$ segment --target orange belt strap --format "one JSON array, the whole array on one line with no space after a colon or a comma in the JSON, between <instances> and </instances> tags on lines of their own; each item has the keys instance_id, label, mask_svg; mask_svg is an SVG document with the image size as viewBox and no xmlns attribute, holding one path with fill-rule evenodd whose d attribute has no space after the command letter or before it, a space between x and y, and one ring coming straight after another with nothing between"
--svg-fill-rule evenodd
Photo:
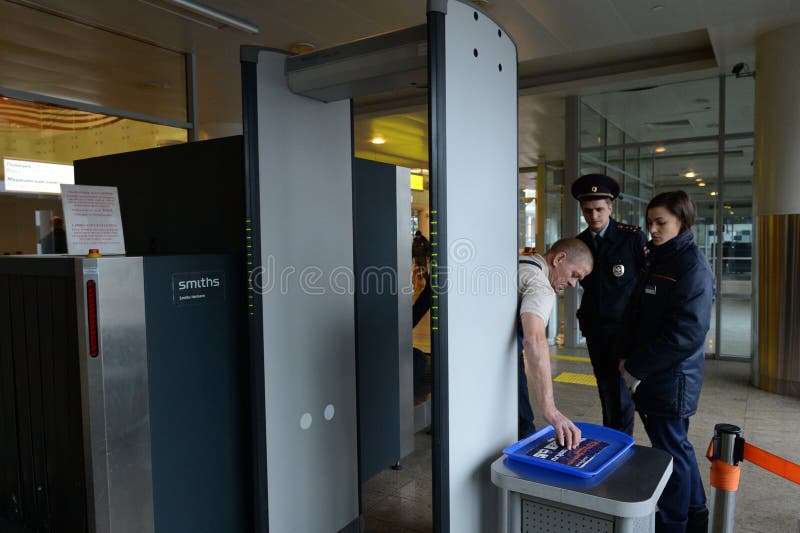
<instances>
[{"instance_id":1,"label":"orange belt strap","mask_svg":"<svg viewBox=\"0 0 800 533\"><path fill-rule=\"evenodd\" d=\"M744 459L765 469L775 474L791 481L800 485L800 465L789 461L759 448L748 443L744 443Z\"/></svg>"},{"instance_id":2,"label":"orange belt strap","mask_svg":"<svg viewBox=\"0 0 800 533\"><path fill-rule=\"evenodd\" d=\"M745 442L743 449L743 459L779 476L800 485L800 465L792 462ZM740 477L740 467L736 465L731 465L720 459L713 459L713 439L709 445L706 456L711 461L710 484L717 489L733 492L737 491Z\"/></svg>"},{"instance_id":3,"label":"orange belt strap","mask_svg":"<svg viewBox=\"0 0 800 533\"><path fill-rule=\"evenodd\" d=\"M738 490L740 475L740 467L737 465L731 465L720 459L713 459L713 439L709 445L706 456L711 462L710 483L714 488L731 492L735 492Z\"/></svg>"}]
</instances>

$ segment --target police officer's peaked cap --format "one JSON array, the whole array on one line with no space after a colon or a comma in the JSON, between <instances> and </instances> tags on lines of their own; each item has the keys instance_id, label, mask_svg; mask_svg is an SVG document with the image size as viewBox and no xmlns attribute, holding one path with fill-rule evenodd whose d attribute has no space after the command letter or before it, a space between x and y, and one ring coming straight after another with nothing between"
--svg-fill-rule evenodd
<instances>
[{"instance_id":1,"label":"police officer's peaked cap","mask_svg":"<svg viewBox=\"0 0 800 533\"><path fill-rule=\"evenodd\" d=\"M602 199L614 200L619 195L620 191L619 183L615 179L603 174L592 173L584 175L575 180L572 185L571 190L572 195L579 201L586 201Z\"/></svg>"}]
</instances>

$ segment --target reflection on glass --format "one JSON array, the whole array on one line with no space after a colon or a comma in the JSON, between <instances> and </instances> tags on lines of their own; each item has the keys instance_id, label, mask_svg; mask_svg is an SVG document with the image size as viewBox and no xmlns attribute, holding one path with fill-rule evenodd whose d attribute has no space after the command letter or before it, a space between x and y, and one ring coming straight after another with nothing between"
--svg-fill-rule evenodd
<instances>
[{"instance_id":1,"label":"reflection on glass","mask_svg":"<svg viewBox=\"0 0 800 533\"><path fill-rule=\"evenodd\" d=\"M641 187L649 187L651 191L652 189L654 170L654 162L655 160L653 150L648 148L644 148L640 150L640 158L638 167Z\"/></svg>"},{"instance_id":2,"label":"reflection on glass","mask_svg":"<svg viewBox=\"0 0 800 533\"><path fill-rule=\"evenodd\" d=\"M546 196L547 208L545 222L545 242L543 247L539 247L543 250L549 249L549 247L561 238L562 200L565 194L560 186L556 189L552 190L548 190Z\"/></svg>"},{"instance_id":3,"label":"reflection on glass","mask_svg":"<svg viewBox=\"0 0 800 533\"><path fill-rule=\"evenodd\" d=\"M585 103L581 105L580 118L580 144L583 147L598 146L605 144L605 122L601 115Z\"/></svg>"},{"instance_id":4,"label":"reflection on glass","mask_svg":"<svg viewBox=\"0 0 800 533\"><path fill-rule=\"evenodd\" d=\"M142 149L152 148L186 142L188 132L183 129L113 116L3 97L0 101L0 159L7 158L50 163L72 163L76 160ZM58 196L47 197L34 194L14 194L4 191L0 208L7 213L16 213L14 231L0 232L0 254L14 254L59 253L63 248L58 227L59 222L50 215L44 220L37 212L47 210L58 216L61 208ZM4 167L0 164L0 192L5 189ZM44 238L52 232L53 238Z\"/></svg>"},{"instance_id":5,"label":"reflection on glass","mask_svg":"<svg viewBox=\"0 0 800 533\"><path fill-rule=\"evenodd\" d=\"M718 134L719 126L719 101L718 78L702 79L633 91L622 91L582 97L583 108L602 110L609 123L617 125L624 130L627 139L634 138L641 142L685 138ZM591 146L591 144L582 142L581 146ZM581 122L581 129L585 129L585 124Z\"/></svg>"},{"instance_id":6,"label":"reflection on glass","mask_svg":"<svg viewBox=\"0 0 800 533\"><path fill-rule=\"evenodd\" d=\"M581 155L580 175L592 173L606 173L606 166L604 162L605 152L588 152Z\"/></svg>"},{"instance_id":7,"label":"reflection on glass","mask_svg":"<svg viewBox=\"0 0 800 533\"><path fill-rule=\"evenodd\" d=\"M627 175L622 189L626 191L626 194L638 197L640 187L639 185L641 177L639 165L639 147L632 147L624 149L624 159L623 168Z\"/></svg>"},{"instance_id":8,"label":"reflection on glass","mask_svg":"<svg viewBox=\"0 0 800 533\"><path fill-rule=\"evenodd\" d=\"M704 252L719 282L714 312L720 319L719 332L713 319L707 347L707 353L745 358L750 356L752 281L752 222L753 138L726 140L725 150L721 153L717 136L721 134L740 134L753 132L754 83L752 78L716 77L632 91L624 91L582 97L580 167L581 173L602 172L620 181L622 195L614 206L614 217L621 221L645 227L646 204L656 195L664 191L684 190L697 206L697 220L692 230L697 246ZM720 107L719 94L720 83L725 83L725 132L720 132L719 117ZM715 137L709 141L691 141L700 137ZM720 157L723 161L724 176L720 176ZM606 143L602 142L598 132L606 134Z\"/></svg>"},{"instance_id":9,"label":"reflection on glass","mask_svg":"<svg viewBox=\"0 0 800 533\"><path fill-rule=\"evenodd\" d=\"M724 187L720 202L723 226L722 245L721 286L718 291L721 299L721 331L719 351L721 355L748 358L751 354L753 228L752 205L752 179L753 139L726 142Z\"/></svg>"},{"instance_id":10,"label":"reflection on glass","mask_svg":"<svg viewBox=\"0 0 800 533\"><path fill-rule=\"evenodd\" d=\"M755 81L754 77L749 77L737 78L733 76L725 77L725 97L726 101L725 114L725 133L735 133L750 132L754 131L754 103Z\"/></svg>"},{"instance_id":11,"label":"reflection on glass","mask_svg":"<svg viewBox=\"0 0 800 533\"><path fill-rule=\"evenodd\" d=\"M710 324L710 328L706 338L706 347L705 352L709 355L715 355L717 352L717 347L715 346L716 332L716 305L712 305L712 310Z\"/></svg>"},{"instance_id":12,"label":"reflection on glass","mask_svg":"<svg viewBox=\"0 0 800 533\"><path fill-rule=\"evenodd\" d=\"M625 135L622 129L620 128L612 122L609 121L607 124L607 140L606 144L610 146L615 145L622 145L625 141Z\"/></svg>"},{"instance_id":13,"label":"reflection on glass","mask_svg":"<svg viewBox=\"0 0 800 533\"><path fill-rule=\"evenodd\" d=\"M612 150L607 150L605 153L605 162L607 163L608 167L612 168L614 172L618 173L624 169L623 149L614 149Z\"/></svg>"},{"instance_id":14,"label":"reflection on glass","mask_svg":"<svg viewBox=\"0 0 800 533\"><path fill-rule=\"evenodd\" d=\"M67 253L67 245L65 228L63 216L54 214L52 210L47 209L34 211L37 234L39 237L37 245L37 254L63 254Z\"/></svg>"}]
</instances>

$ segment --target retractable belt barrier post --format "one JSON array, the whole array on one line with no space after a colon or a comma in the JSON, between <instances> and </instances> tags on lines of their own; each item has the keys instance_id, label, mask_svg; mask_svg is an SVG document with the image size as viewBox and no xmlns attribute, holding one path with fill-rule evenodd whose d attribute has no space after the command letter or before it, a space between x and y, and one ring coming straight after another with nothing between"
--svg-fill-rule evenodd
<instances>
[{"instance_id":1,"label":"retractable belt barrier post","mask_svg":"<svg viewBox=\"0 0 800 533\"><path fill-rule=\"evenodd\" d=\"M713 438L709 445L707 456L711 461L711 472L710 476L711 492L711 532L733 532L734 524L736 497L736 492L738 488L740 469L738 465L742 458L740 452L737 448L737 443L744 443L739 426L728 424L716 424Z\"/></svg>"},{"instance_id":2,"label":"retractable belt barrier post","mask_svg":"<svg viewBox=\"0 0 800 533\"><path fill-rule=\"evenodd\" d=\"M741 428L731 424L717 424L706 454L711 463L710 483L712 487L711 494L712 502L710 531L714 533L732 533L734 529L736 494L739 484L740 471L739 462L746 460L800 485L800 465L791 462L745 442Z\"/></svg>"}]
</instances>

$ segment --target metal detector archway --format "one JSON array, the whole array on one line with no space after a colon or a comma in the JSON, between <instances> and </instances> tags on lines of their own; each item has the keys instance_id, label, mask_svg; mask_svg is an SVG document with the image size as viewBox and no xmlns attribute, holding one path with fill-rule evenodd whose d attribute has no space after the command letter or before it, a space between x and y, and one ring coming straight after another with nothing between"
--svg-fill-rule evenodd
<instances>
[{"instance_id":1,"label":"metal detector archway","mask_svg":"<svg viewBox=\"0 0 800 533\"><path fill-rule=\"evenodd\" d=\"M501 501L490 480L490 464L503 447L516 439L516 358L517 58L515 42L491 17L460 0L430 0L427 24L290 59L282 51L245 47L242 51L243 109L248 195L248 268L251 279L249 303L254 399L256 514L259 531L360 531L357 437L355 315L353 291L352 98L427 82L429 87L431 230L433 257L432 353L434 364L434 530L476 532L493 530L499 525ZM302 284L302 275L316 277L312 287Z\"/></svg>"}]
</instances>

